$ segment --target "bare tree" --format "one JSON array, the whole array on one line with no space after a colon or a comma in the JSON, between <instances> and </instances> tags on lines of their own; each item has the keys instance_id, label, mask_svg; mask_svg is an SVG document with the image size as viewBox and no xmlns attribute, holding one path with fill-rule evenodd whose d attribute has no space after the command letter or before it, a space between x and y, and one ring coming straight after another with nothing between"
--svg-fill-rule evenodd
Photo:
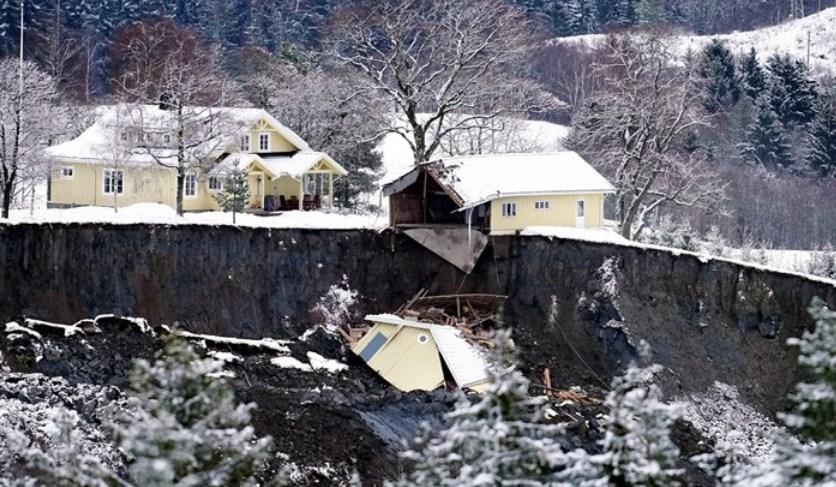
<instances>
[{"instance_id":1,"label":"bare tree","mask_svg":"<svg viewBox=\"0 0 836 487\"><path fill-rule=\"evenodd\" d=\"M85 74L82 70L84 69L84 45L77 33L66 26L66 14L63 9L62 0L56 0L52 8L43 13L41 20L44 27L36 32L37 36L35 42L35 55L39 64L54 80L57 86L65 93L69 91L78 92L85 88L84 83Z\"/></svg>"},{"instance_id":2,"label":"bare tree","mask_svg":"<svg viewBox=\"0 0 836 487\"><path fill-rule=\"evenodd\" d=\"M545 95L537 83L521 75L531 41L532 28L522 11L499 0L395 0L373 4L370 10L351 7L338 16L327 43L329 55L357 75L358 94L374 93L392 102L398 116L384 113L387 132L397 133L410 144L416 164L429 160L447 134L474 127L503 114L539 110L550 106L555 102Z\"/></svg>"},{"instance_id":3,"label":"bare tree","mask_svg":"<svg viewBox=\"0 0 836 487\"><path fill-rule=\"evenodd\" d=\"M14 198L29 184L34 184L32 180L45 172L45 158L41 155L49 140L50 128L44 119L57 104L58 94L52 78L41 70L33 62L25 61L21 67L17 59L7 58L0 61L0 193L2 204L0 216L7 219ZM20 68L24 82L20 83Z\"/></svg>"},{"instance_id":4,"label":"bare tree","mask_svg":"<svg viewBox=\"0 0 836 487\"><path fill-rule=\"evenodd\" d=\"M530 133L527 126L527 120L514 117L496 117L478 125L450 133L442 140L438 150L447 155L453 156L458 155L527 152L542 152L557 145L558 141L553 141L549 147L544 140L538 140L537 134Z\"/></svg>"},{"instance_id":5,"label":"bare tree","mask_svg":"<svg viewBox=\"0 0 836 487\"><path fill-rule=\"evenodd\" d=\"M114 82L121 96L138 103L131 112L131 130L137 133L137 150L142 151L160 165L176 171L176 210L179 215L183 213L183 192L186 175L190 172L200 173L207 169L231 142L231 138L241 127L243 121L237 120L232 111L225 108L225 104L236 102L240 96L234 83L223 75L218 62L219 54L201 43L195 34L174 25L169 21L154 23L142 23L132 26L133 30L118 36L116 47L124 52L124 61ZM141 103L157 105L157 110Z\"/></svg>"},{"instance_id":6,"label":"bare tree","mask_svg":"<svg viewBox=\"0 0 836 487\"><path fill-rule=\"evenodd\" d=\"M709 123L709 117L702 110L702 94L698 89L688 60L678 66L670 52L666 41L652 34L639 34L632 36L615 35L607 39L608 57L596 67L603 77L601 89L587 98L585 105L576 118L570 144L608 174L616 187L615 212L623 237L634 238L642 231L651 212L664 205L707 208L715 206L724 199L725 185L696 153L690 153L681 146L686 134Z\"/></svg>"}]
</instances>

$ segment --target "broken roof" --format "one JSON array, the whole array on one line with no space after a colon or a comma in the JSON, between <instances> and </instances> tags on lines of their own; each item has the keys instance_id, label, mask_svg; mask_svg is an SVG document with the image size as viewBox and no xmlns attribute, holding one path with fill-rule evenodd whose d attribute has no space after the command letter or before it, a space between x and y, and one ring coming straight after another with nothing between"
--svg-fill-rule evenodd
<instances>
[{"instance_id":1,"label":"broken roof","mask_svg":"<svg viewBox=\"0 0 836 487\"><path fill-rule=\"evenodd\" d=\"M462 209L472 207L500 197L506 197L545 194L609 193L614 191L613 185L574 151L535 154L531 153L499 154L447 157L416 166L383 187L384 196L388 196L401 190L416 181L421 170L426 170Z\"/></svg>"},{"instance_id":2,"label":"broken roof","mask_svg":"<svg viewBox=\"0 0 836 487\"><path fill-rule=\"evenodd\" d=\"M460 331L453 327L409 320L404 319L396 315L390 314L365 315L365 320L375 323L389 324L391 325L424 329L430 332L441 356L456 383L462 388L484 383L489 380L488 371L488 364L483 355L473 345L463 338Z\"/></svg>"}]
</instances>

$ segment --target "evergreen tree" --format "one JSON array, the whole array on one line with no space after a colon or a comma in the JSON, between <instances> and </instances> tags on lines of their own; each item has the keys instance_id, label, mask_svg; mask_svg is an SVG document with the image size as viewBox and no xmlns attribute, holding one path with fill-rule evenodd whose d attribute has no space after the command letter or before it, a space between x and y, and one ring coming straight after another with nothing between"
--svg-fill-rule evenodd
<instances>
[{"instance_id":1,"label":"evergreen tree","mask_svg":"<svg viewBox=\"0 0 836 487\"><path fill-rule=\"evenodd\" d=\"M820 176L836 176L836 92L831 92L822 96L817 105L816 115L809 128L810 144L810 150L807 161L811 169Z\"/></svg>"},{"instance_id":2,"label":"evergreen tree","mask_svg":"<svg viewBox=\"0 0 836 487\"><path fill-rule=\"evenodd\" d=\"M248 178L247 173L240 168L237 160L236 160L231 171L224 181L223 190L213 196L222 209L227 212L232 212L233 220L234 225L236 222L236 214L243 211L250 196Z\"/></svg>"},{"instance_id":3,"label":"evergreen tree","mask_svg":"<svg viewBox=\"0 0 836 487\"><path fill-rule=\"evenodd\" d=\"M809 70L805 64L798 60L793 60L788 54L782 55L775 54L768 59L767 67L769 72L768 83L768 89L772 108L781 122L786 127L804 126L812 120L815 114L816 93L815 82L809 77Z\"/></svg>"},{"instance_id":4,"label":"evergreen tree","mask_svg":"<svg viewBox=\"0 0 836 487\"><path fill-rule=\"evenodd\" d=\"M514 365L498 364L489 371L492 383L488 391L473 404L462 395L454 411L447 415L448 425L435 433L427 427L412 449L403 455L413 466L411 473L393 485L399 486L428 486L449 487L469 485L569 486L559 479L558 471L564 463L564 455L556 437L558 432L555 427L542 423L543 399L528 396L529 383ZM497 338L498 350L505 361L514 348L507 332L500 332Z\"/></svg>"},{"instance_id":5,"label":"evergreen tree","mask_svg":"<svg viewBox=\"0 0 836 487\"><path fill-rule=\"evenodd\" d=\"M785 425L799 436L783 431L777 435L772 456L761 464L744 467L745 472L736 476L736 486L742 487L754 485L790 485L800 487L829 486L836 485L836 312L829 310L820 299L815 298L809 311L816 321L815 331L805 332L800 339L791 339L787 342L800 348L799 363L808 371L810 380L797 385L794 393L789 396L795 407L792 412L781 417Z\"/></svg>"},{"instance_id":6,"label":"evergreen tree","mask_svg":"<svg viewBox=\"0 0 836 487\"><path fill-rule=\"evenodd\" d=\"M119 445L132 460L127 473L134 484L148 487L161 486L232 486L255 485L254 476L260 471L270 449L270 438L257 439L249 423L252 404L238 404L232 389L226 380L216 376L223 368L222 362L212 359L200 359L192 349L176 335L168 337L165 349L153 364L143 360L137 360L131 376L131 385L135 394L129 409L113 427L113 433Z\"/></svg>"},{"instance_id":7,"label":"evergreen tree","mask_svg":"<svg viewBox=\"0 0 836 487\"><path fill-rule=\"evenodd\" d=\"M766 87L766 78L763 67L759 63L756 50L753 46L748 53L744 55L739 64L742 88L744 93L752 100L756 100L764 91Z\"/></svg>"},{"instance_id":8,"label":"evergreen tree","mask_svg":"<svg viewBox=\"0 0 836 487\"><path fill-rule=\"evenodd\" d=\"M605 436L601 443L601 453L590 454L580 449L570 453L570 466L563 473L563 478L575 486L633 486L664 487L682 485L681 478L683 471L677 468L679 451L670 436L672 424L682 415L682 407L679 403L664 404L661 390L652 382L662 367L656 365L639 367L634 364L629 367L624 375L615 379L604 403L610 409L607 419ZM648 360L647 345L643 343L642 360Z\"/></svg>"},{"instance_id":9,"label":"evergreen tree","mask_svg":"<svg viewBox=\"0 0 836 487\"><path fill-rule=\"evenodd\" d=\"M703 82L703 89L708 97L703 104L709 113L717 113L735 105L739 99L740 91L735 66L734 57L723 41L715 38L703 48L698 62L697 71Z\"/></svg>"},{"instance_id":10,"label":"evergreen tree","mask_svg":"<svg viewBox=\"0 0 836 487\"><path fill-rule=\"evenodd\" d=\"M740 147L744 159L767 168L789 167L791 163L790 148L785 135L783 126L774 112L766 96L761 96L755 102L755 118L747 129L745 142Z\"/></svg>"},{"instance_id":11,"label":"evergreen tree","mask_svg":"<svg viewBox=\"0 0 836 487\"><path fill-rule=\"evenodd\" d=\"M639 22L651 24L657 24L667 22L667 14L664 0L637 0L636 7L635 5L636 18Z\"/></svg>"}]
</instances>

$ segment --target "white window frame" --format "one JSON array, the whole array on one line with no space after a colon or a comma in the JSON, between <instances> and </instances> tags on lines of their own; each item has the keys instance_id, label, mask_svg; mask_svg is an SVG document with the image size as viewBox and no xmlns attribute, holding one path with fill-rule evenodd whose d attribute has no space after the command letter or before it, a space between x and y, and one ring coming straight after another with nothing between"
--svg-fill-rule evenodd
<instances>
[{"instance_id":1,"label":"white window frame","mask_svg":"<svg viewBox=\"0 0 836 487\"><path fill-rule=\"evenodd\" d=\"M125 180L124 172L119 169L105 169L103 173L102 186L102 194L119 196L124 194ZM115 190L116 174L120 175L119 176L118 180L120 184L117 191ZM111 188L108 190L108 185Z\"/></svg>"},{"instance_id":2,"label":"white window frame","mask_svg":"<svg viewBox=\"0 0 836 487\"><path fill-rule=\"evenodd\" d=\"M210 191L215 192L219 192L223 190L224 181L222 177L218 176L209 176L207 182L207 186ZM216 185L218 187L212 187Z\"/></svg>"},{"instance_id":3,"label":"white window frame","mask_svg":"<svg viewBox=\"0 0 836 487\"><path fill-rule=\"evenodd\" d=\"M270 134L266 132L263 132L259 134L258 144L259 152L270 152ZM266 140L266 144L262 145L262 140Z\"/></svg>"},{"instance_id":4,"label":"white window frame","mask_svg":"<svg viewBox=\"0 0 836 487\"><path fill-rule=\"evenodd\" d=\"M197 198L198 194L198 181L197 174L193 172L187 172L184 177L183 186L183 197L186 199L190 199ZM188 190L189 188L189 179L193 180L192 189L193 187L193 194L189 194Z\"/></svg>"},{"instance_id":5,"label":"white window frame","mask_svg":"<svg viewBox=\"0 0 836 487\"><path fill-rule=\"evenodd\" d=\"M250 134L244 134L239 141L239 151L242 152L247 152L247 153L251 151L251 139Z\"/></svg>"},{"instance_id":6,"label":"white window frame","mask_svg":"<svg viewBox=\"0 0 836 487\"><path fill-rule=\"evenodd\" d=\"M163 137L163 143L167 144L171 143L171 135L169 134L164 134Z\"/></svg>"},{"instance_id":7,"label":"white window frame","mask_svg":"<svg viewBox=\"0 0 836 487\"><path fill-rule=\"evenodd\" d=\"M577 199L576 202L576 218L585 218L586 208L586 200L584 199Z\"/></svg>"},{"instance_id":8,"label":"white window frame","mask_svg":"<svg viewBox=\"0 0 836 487\"><path fill-rule=\"evenodd\" d=\"M127 132L128 131L121 131L120 134L120 141L123 142L128 142L129 136Z\"/></svg>"},{"instance_id":9,"label":"white window frame","mask_svg":"<svg viewBox=\"0 0 836 487\"><path fill-rule=\"evenodd\" d=\"M65 179L70 180L74 178L74 166L62 166L61 169L60 176L61 174L61 179Z\"/></svg>"},{"instance_id":10,"label":"white window frame","mask_svg":"<svg viewBox=\"0 0 836 487\"><path fill-rule=\"evenodd\" d=\"M516 202L507 202L501 204L501 212L503 217L516 217L517 215Z\"/></svg>"},{"instance_id":11,"label":"white window frame","mask_svg":"<svg viewBox=\"0 0 836 487\"><path fill-rule=\"evenodd\" d=\"M550 208L550 202L547 200L543 200L539 201L535 201L535 209L538 210L546 210Z\"/></svg>"}]
</instances>

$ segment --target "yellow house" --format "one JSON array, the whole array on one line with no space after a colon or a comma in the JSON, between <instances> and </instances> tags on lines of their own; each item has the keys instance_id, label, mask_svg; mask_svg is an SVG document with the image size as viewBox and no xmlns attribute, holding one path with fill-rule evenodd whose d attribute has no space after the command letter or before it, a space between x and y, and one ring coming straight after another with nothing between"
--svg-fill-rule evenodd
<instances>
[{"instance_id":1,"label":"yellow house","mask_svg":"<svg viewBox=\"0 0 836 487\"><path fill-rule=\"evenodd\" d=\"M137 203L158 203L175 207L177 187L174 126L163 121L172 119L167 111L155 105L112 105L97 108L97 121L75 139L48 148L47 153L52 161L48 187L48 207L99 206L126 206ZM215 195L223 190L225 180L235 166L247 173L250 197L247 206L249 210L264 211L315 209L334 205L333 183L348 172L326 153L314 151L303 139L264 110L249 108L201 109L225 120L228 128L214 145L205 142L206 149L199 162L190 164L183 185L183 206L186 211L219 210Z\"/></svg>"},{"instance_id":2,"label":"yellow house","mask_svg":"<svg viewBox=\"0 0 836 487\"><path fill-rule=\"evenodd\" d=\"M472 226L496 235L515 233L534 226L556 226L590 228L601 228L604 222L603 211L605 195L614 192L614 187L574 151L540 154L499 154L449 157L418 165L383 187L383 195L389 197L390 225L403 227L447 224Z\"/></svg>"},{"instance_id":3,"label":"yellow house","mask_svg":"<svg viewBox=\"0 0 836 487\"><path fill-rule=\"evenodd\" d=\"M373 324L369 331L351 347L353 351L388 382L403 391L422 390L431 391L446 384L445 369L449 372L451 380L460 387L483 392L490 384L487 372L488 366L481 354L461 336L457 328L408 320L390 314L368 315L364 318Z\"/></svg>"}]
</instances>

